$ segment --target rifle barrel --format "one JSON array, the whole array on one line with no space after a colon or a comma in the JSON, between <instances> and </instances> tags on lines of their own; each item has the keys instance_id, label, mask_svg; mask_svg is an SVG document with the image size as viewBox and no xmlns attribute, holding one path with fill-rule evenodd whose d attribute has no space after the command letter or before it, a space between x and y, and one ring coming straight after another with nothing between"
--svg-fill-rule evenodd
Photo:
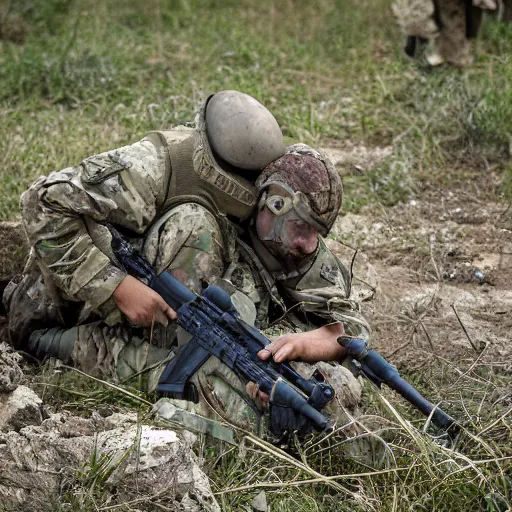
<instances>
[{"instance_id":1,"label":"rifle barrel","mask_svg":"<svg viewBox=\"0 0 512 512\"><path fill-rule=\"evenodd\" d=\"M373 374L395 391L401 395L424 414L428 417L434 409L432 416L432 422L438 427L444 430L448 430L455 424L455 420L441 409L430 402L415 388L401 377L398 371L383 358L379 353L374 350L369 350L367 355L362 362L363 368L367 366Z\"/></svg>"}]
</instances>

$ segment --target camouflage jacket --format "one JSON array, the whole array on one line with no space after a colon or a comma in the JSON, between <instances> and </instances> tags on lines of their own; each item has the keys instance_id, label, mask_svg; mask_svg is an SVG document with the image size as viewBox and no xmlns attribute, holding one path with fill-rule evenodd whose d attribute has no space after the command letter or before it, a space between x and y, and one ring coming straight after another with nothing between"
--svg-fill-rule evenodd
<instances>
[{"instance_id":1,"label":"camouflage jacket","mask_svg":"<svg viewBox=\"0 0 512 512\"><path fill-rule=\"evenodd\" d=\"M67 168L38 179L21 197L20 205L25 229L31 248L31 255L37 262L48 288L55 288L62 299L83 303L85 310L107 317L116 307L111 297L115 289L125 276L93 242L84 221L86 217L98 223L110 223L131 234L142 236L157 215L164 177L162 158L151 142L143 140L134 144L88 158L79 165Z\"/></svg>"},{"instance_id":2,"label":"camouflage jacket","mask_svg":"<svg viewBox=\"0 0 512 512\"><path fill-rule=\"evenodd\" d=\"M347 334L369 338L370 328L361 311L361 304L351 298L352 286L352 277L344 264L330 251L322 237L318 237L318 246L314 255L308 259L303 267L288 273L284 271L276 260L266 250L254 235L251 239L251 248L238 239L238 249L240 256L240 262L229 278L237 289L243 291L257 304L256 325L264 330L275 323L278 331L303 331L338 321L342 322Z\"/></svg>"},{"instance_id":3,"label":"camouflage jacket","mask_svg":"<svg viewBox=\"0 0 512 512\"><path fill-rule=\"evenodd\" d=\"M85 321L92 312L113 324L121 318L111 295L125 275L96 245L91 236L86 218L98 223L111 223L145 246L145 252L158 271L167 268L194 290L199 291L202 284L212 281L212 276L218 277L232 293L236 305L249 311L248 315L262 327L267 326L269 309L284 312L292 308L295 314L293 324L298 325L304 319L308 327L342 319L346 329L355 334L368 334L369 328L359 311L359 305L350 299L351 286L349 273L320 240L317 252L306 268L286 276L267 257L264 264L247 243L237 239L237 228L224 217L215 216L198 205L177 207L161 217L162 191L164 187L162 158L152 143L145 139L135 144L88 158L77 166L68 168L39 179L22 195L21 204L25 229L31 245L31 253L44 277L47 288L55 290L60 299L81 303L80 322ZM164 225L166 232L162 235L160 225Z\"/></svg>"}]
</instances>

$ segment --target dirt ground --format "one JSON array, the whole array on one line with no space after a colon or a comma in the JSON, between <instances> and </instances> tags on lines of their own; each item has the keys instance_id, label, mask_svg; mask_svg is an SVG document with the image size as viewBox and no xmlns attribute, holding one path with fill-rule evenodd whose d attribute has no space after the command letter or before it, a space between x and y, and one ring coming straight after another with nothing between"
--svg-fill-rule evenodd
<instances>
[{"instance_id":1,"label":"dirt ground","mask_svg":"<svg viewBox=\"0 0 512 512\"><path fill-rule=\"evenodd\" d=\"M509 381L512 371L512 343L510 335L512 319L512 208L504 201L496 201L495 187L496 175L473 169L466 180L451 180L450 187L439 187L435 180L426 180L416 198L406 203L387 208L377 204L366 207L357 215L350 213L340 217L330 236L346 243L341 255L346 260L358 249L354 267L354 275L363 279L364 283L354 281L356 287L369 290L369 284L375 287L375 298L363 306L374 328L374 346L406 375L417 374L422 383L430 378L431 391L440 398L446 393L438 388L436 379L442 378L455 394L460 392L453 385L471 381L479 383L483 402L487 381L481 375L491 372L503 376L503 386L489 386L496 399L509 404L511 400ZM469 396L473 391L467 386Z\"/></svg>"}]
</instances>

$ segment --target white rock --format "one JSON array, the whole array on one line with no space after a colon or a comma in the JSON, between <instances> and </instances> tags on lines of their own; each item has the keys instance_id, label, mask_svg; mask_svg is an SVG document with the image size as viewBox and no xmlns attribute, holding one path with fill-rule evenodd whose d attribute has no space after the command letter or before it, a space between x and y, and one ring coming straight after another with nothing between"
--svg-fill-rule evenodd
<instances>
[{"instance_id":1,"label":"white rock","mask_svg":"<svg viewBox=\"0 0 512 512\"><path fill-rule=\"evenodd\" d=\"M13 431L0 433L0 504L21 510L36 511L38 503L58 499L63 477L67 478L65 483L76 495L90 492L89 488L83 486L84 479L73 479L74 474L88 475L93 474L106 486L115 485L117 502L153 496L161 491L159 497L171 510L206 511L221 512L213 495L207 478L198 465L190 444L173 431L159 429L146 425L134 424L132 415L111 415L116 417L102 418L97 415L90 419L76 417L65 414L55 414L38 426L28 426L17 432ZM125 426L105 431L112 423Z\"/></svg>"},{"instance_id":2,"label":"white rock","mask_svg":"<svg viewBox=\"0 0 512 512\"><path fill-rule=\"evenodd\" d=\"M111 472L107 482L129 491L136 484L139 493L151 495L172 487L173 493L185 497L190 494L194 497L199 510L220 511L217 503L213 496L207 477L200 469L188 441L184 441L173 431L145 425L136 425L126 429L120 428L99 434L96 449L98 458L106 457L110 460L104 471Z\"/></svg>"},{"instance_id":3,"label":"white rock","mask_svg":"<svg viewBox=\"0 0 512 512\"><path fill-rule=\"evenodd\" d=\"M258 511L259 512L267 512L268 508L267 502L266 495L265 491L262 491L256 495L254 499L250 503L254 510Z\"/></svg>"},{"instance_id":4,"label":"white rock","mask_svg":"<svg viewBox=\"0 0 512 512\"><path fill-rule=\"evenodd\" d=\"M0 395L0 429L6 429L18 431L22 428L28 425L40 425L43 420L42 411L42 401L33 390L25 386L19 386L13 392Z\"/></svg>"},{"instance_id":5,"label":"white rock","mask_svg":"<svg viewBox=\"0 0 512 512\"><path fill-rule=\"evenodd\" d=\"M19 364L22 359L21 355L14 351L11 346L4 342L0 342L0 393L9 392L13 391L19 385L23 378L23 374Z\"/></svg>"}]
</instances>

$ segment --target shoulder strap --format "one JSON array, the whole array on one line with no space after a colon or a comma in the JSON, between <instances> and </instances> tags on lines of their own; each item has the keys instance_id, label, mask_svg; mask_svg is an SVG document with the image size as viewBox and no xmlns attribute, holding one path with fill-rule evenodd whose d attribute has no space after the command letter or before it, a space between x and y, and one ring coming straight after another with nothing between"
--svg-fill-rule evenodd
<instances>
[{"instance_id":1,"label":"shoulder strap","mask_svg":"<svg viewBox=\"0 0 512 512\"><path fill-rule=\"evenodd\" d=\"M170 190L172 174L172 161L167 142L165 137L161 131L151 131L146 137L157 149L162 156L164 167L164 178L163 182L164 186L159 194L158 199L159 210L164 208L167 200L170 194ZM162 210L157 213L162 213Z\"/></svg>"}]
</instances>

